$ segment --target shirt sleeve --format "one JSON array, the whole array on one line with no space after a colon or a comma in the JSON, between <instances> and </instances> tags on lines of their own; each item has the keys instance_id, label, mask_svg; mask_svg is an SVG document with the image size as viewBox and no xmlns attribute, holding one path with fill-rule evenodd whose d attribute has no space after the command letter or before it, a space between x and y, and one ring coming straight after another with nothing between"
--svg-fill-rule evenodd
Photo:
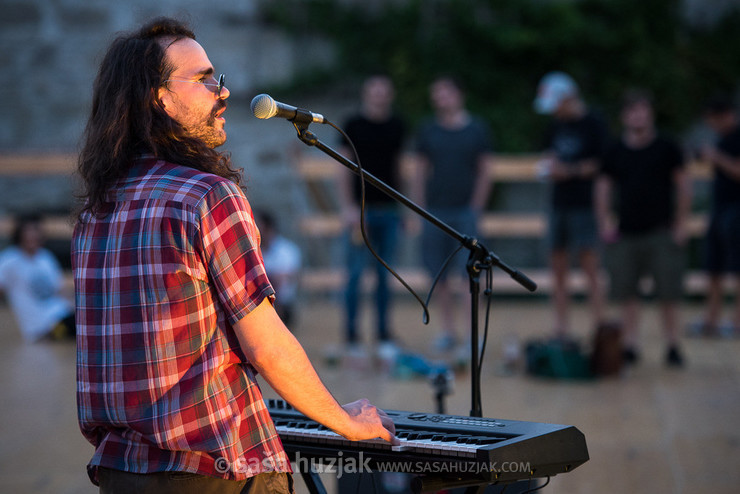
<instances>
[{"instance_id":1,"label":"shirt sleeve","mask_svg":"<svg viewBox=\"0 0 740 494\"><path fill-rule=\"evenodd\" d=\"M420 127L415 137L413 145L413 149L420 154L425 156L428 155L427 136L429 132L429 123L423 123Z\"/></svg>"},{"instance_id":2,"label":"shirt sleeve","mask_svg":"<svg viewBox=\"0 0 740 494\"><path fill-rule=\"evenodd\" d=\"M8 268L10 267L10 263L8 258L7 251L2 251L0 254L0 289L5 290L8 282L7 278L8 276Z\"/></svg>"},{"instance_id":3,"label":"shirt sleeve","mask_svg":"<svg viewBox=\"0 0 740 494\"><path fill-rule=\"evenodd\" d=\"M479 155L483 155L492 153L494 149L491 129L486 122L481 119L476 119L476 126L478 130L478 151Z\"/></svg>"},{"instance_id":4,"label":"shirt sleeve","mask_svg":"<svg viewBox=\"0 0 740 494\"><path fill-rule=\"evenodd\" d=\"M209 279L232 324L238 321L254 309L267 298L273 301L275 292L267 277L260 248L260 233L254 221L250 204L239 187L232 182L225 180L216 184L201 202L200 215L200 233L204 263L207 267Z\"/></svg>"}]
</instances>

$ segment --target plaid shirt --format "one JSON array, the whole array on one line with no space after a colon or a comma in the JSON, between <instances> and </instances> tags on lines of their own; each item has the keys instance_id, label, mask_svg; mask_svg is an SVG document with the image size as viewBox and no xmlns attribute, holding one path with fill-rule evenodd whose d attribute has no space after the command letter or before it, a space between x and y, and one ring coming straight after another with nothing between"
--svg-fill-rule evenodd
<instances>
[{"instance_id":1,"label":"plaid shirt","mask_svg":"<svg viewBox=\"0 0 740 494\"><path fill-rule=\"evenodd\" d=\"M97 465L130 472L185 471L238 481L266 471L290 472L290 467L256 381L256 373L242 351L232 325L275 294L265 272L259 247L260 237L248 201L239 187L226 179L144 156L136 163L128 177L111 190L104 214L86 217L75 226L72 253L76 297L78 417L83 434L96 448L88 469L94 483Z\"/></svg>"}]
</instances>

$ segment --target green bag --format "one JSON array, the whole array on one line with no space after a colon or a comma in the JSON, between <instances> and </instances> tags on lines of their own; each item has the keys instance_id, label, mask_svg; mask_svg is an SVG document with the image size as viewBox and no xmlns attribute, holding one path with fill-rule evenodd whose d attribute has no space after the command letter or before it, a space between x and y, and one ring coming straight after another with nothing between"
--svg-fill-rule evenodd
<instances>
[{"instance_id":1,"label":"green bag","mask_svg":"<svg viewBox=\"0 0 740 494\"><path fill-rule=\"evenodd\" d=\"M579 343L575 341L565 340L535 340L527 343L525 350L527 373L535 376L559 379L592 379L594 375L591 370L591 361L590 356L583 352Z\"/></svg>"}]
</instances>

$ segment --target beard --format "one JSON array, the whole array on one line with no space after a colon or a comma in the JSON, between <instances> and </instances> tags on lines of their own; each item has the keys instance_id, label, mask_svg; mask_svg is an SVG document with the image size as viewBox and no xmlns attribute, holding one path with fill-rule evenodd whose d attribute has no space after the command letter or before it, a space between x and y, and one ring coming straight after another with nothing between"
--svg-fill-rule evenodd
<instances>
[{"instance_id":1,"label":"beard","mask_svg":"<svg viewBox=\"0 0 740 494\"><path fill-rule=\"evenodd\" d=\"M215 148L224 144L226 140L226 133L224 129L216 127L216 114L222 109L226 107L226 103L220 100L220 102L210 113L205 119L197 117L191 114L189 119L189 123L183 126L190 136L201 140L210 148Z\"/></svg>"}]
</instances>

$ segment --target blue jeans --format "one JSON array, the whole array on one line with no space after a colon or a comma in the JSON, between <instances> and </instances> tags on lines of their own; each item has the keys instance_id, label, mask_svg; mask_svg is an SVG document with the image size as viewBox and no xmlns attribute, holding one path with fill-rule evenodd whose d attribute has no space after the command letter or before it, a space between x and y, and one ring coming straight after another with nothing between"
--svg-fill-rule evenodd
<instances>
[{"instance_id":1,"label":"blue jeans","mask_svg":"<svg viewBox=\"0 0 740 494\"><path fill-rule=\"evenodd\" d=\"M390 300L389 273L372 255L357 232L347 232L345 237L347 258L346 263L348 278L345 295L346 323L346 339L348 343L354 343L358 341L357 326L361 288L360 284L363 273L369 262L377 272L377 284L375 292L375 298L377 313L377 337L381 342L391 339L388 321ZM393 263L399 232L400 217L396 209L386 208L375 208L365 210L365 222L366 232L371 245L378 255L389 265Z\"/></svg>"},{"instance_id":2,"label":"blue jeans","mask_svg":"<svg viewBox=\"0 0 740 494\"><path fill-rule=\"evenodd\" d=\"M422 243L422 259L425 267L431 277L435 277L445 261L460 245L459 241L451 237L430 223L426 221L423 226ZM430 208L430 212L443 222L464 235L477 237L477 215L471 208L462 207L458 208ZM450 275L457 276L466 276L466 268L468 253L464 248L454 256L439 280L446 280Z\"/></svg>"}]
</instances>

